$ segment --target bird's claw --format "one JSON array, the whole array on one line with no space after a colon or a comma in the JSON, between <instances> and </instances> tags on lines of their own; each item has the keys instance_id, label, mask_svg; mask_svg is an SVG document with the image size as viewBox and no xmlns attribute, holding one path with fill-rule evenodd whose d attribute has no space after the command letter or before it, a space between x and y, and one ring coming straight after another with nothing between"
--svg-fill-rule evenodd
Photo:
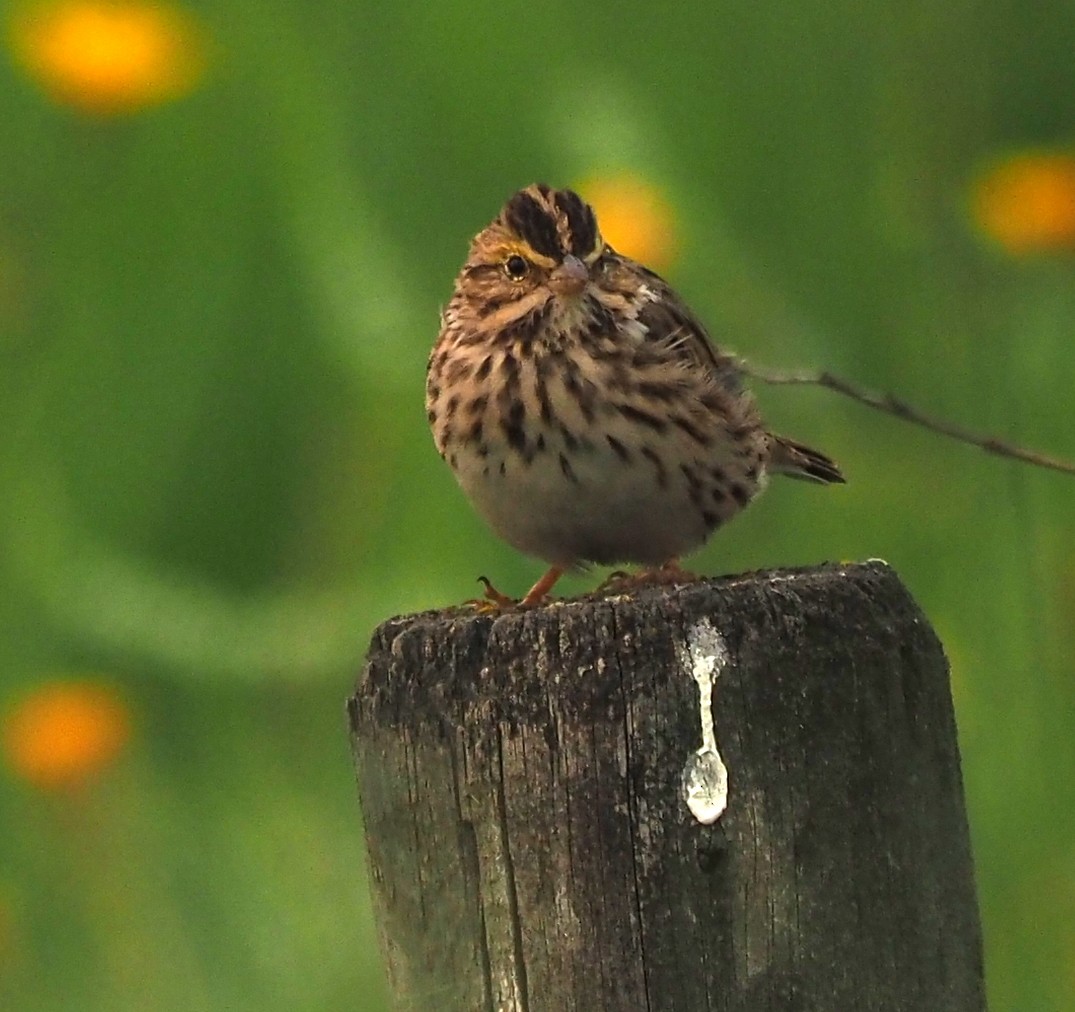
<instances>
[{"instance_id":1,"label":"bird's claw","mask_svg":"<svg viewBox=\"0 0 1075 1012\"><path fill-rule=\"evenodd\" d=\"M481 576L477 579L483 586L483 597L466 601L478 614L493 614L515 608L519 602L512 598L498 591L487 577Z\"/></svg>"},{"instance_id":2,"label":"bird's claw","mask_svg":"<svg viewBox=\"0 0 1075 1012\"><path fill-rule=\"evenodd\" d=\"M643 570L634 574L619 570L610 574L597 588L596 593L605 595L624 594L643 586L665 586L696 582L701 577L682 568L675 559L660 566Z\"/></svg>"}]
</instances>

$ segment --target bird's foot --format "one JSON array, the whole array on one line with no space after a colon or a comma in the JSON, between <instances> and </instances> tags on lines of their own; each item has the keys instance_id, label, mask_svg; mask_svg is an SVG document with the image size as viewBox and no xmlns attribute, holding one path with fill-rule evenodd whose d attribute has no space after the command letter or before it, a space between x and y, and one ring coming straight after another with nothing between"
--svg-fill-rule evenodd
<instances>
[{"instance_id":1,"label":"bird's foot","mask_svg":"<svg viewBox=\"0 0 1075 1012\"><path fill-rule=\"evenodd\" d=\"M487 577L481 576L477 579L483 586L483 594L481 598L470 599L465 603L473 608L478 614L494 614L513 609L520 603L515 599L498 591Z\"/></svg>"},{"instance_id":2,"label":"bird's foot","mask_svg":"<svg viewBox=\"0 0 1075 1012\"><path fill-rule=\"evenodd\" d=\"M633 574L622 571L614 571L598 587L596 593L605 595L624 594L644 586L660 585L669 586L694 582L702 578L682 568L677 559L672 559L660 566L642 570Z\"/></svg>"},{"instance_id":3,"label":"bird's foot","mask_svg":"<svg viewBox=\"0 0 1075 1012\"><path fill-rule=\"evenodd\" d=\"M490 614L513 610L525 610L546 604L550 600L549 593L563 572L563 568L554 566L549 569L534 585L522 599L516 600L498 591L486 577L478 577L484 588L483 597L467 601L481 614Z\"/></svg>"},{"instance_id":4,"label":"bird's foot","mask_svg":"<svg viewBox=\"0 0 1075 1012\"><path fill-rule=\"evenodd\" d=\"M621 593L633 585L637 578L637 574L632 574L624 570L614 570L597 587L594 592L598 595L615 594Z\"/></svg>"}]
</instances>

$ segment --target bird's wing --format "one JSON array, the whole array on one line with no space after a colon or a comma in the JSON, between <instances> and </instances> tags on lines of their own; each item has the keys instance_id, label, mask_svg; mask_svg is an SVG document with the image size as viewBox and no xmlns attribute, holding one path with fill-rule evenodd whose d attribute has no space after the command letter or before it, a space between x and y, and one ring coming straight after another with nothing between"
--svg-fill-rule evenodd
<instances>
[{"instance_id":1,"label":"bird's wing","mask_svg":"<svg viewBox=\"0 0 1075 1012\"><path fill-rule=\"evenodd\" d=\"M638 314L638 319L647 329L647 337L665 352L679 359L689 368L701 368L709 372L716 385L727 394L736 398L746 395L747 391L734 356L719 349L711 340L704 326L668 284L651 272L647 271L649 285L655 292L656 298L644 305Z\"/></svg>"}]
</instances>

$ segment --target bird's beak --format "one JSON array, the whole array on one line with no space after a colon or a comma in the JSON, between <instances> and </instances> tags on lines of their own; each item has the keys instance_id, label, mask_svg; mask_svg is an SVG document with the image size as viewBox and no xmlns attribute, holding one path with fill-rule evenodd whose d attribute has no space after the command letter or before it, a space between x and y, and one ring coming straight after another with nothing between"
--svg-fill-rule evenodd
<instances>
[{"instance_id":1,"label":"bird's beak","mask_svg":"<svg viewBox=\"0 0 1075 1012\"><path fill-rule=\"evenodd\" d=\"M549 277L549 285L557 295L577 295L581 293L589 281L589 271L585 263L575 255L567 254L560 265L553 270Z\"/></svg>"}]
</instances>

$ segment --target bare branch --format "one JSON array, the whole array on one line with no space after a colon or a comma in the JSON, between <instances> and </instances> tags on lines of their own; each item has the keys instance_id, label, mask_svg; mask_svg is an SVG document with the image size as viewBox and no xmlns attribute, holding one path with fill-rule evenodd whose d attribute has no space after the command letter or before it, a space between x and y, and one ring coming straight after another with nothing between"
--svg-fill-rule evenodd
<instances>
[{"instance_id":1,"label":"bare branch","mask_svg":"<svg viewBox=\"0 0 1075 1012\"><path fill-rule=\"evenodd\" d=\"M737 359L739 367L745 374L771 385L815 385L837 392L869 407L874 408L953 439L979 447L989 453L1075 476L1075 464L1020 447L1003 440L969 431L946 421L929 416L890 394L881 394L864 389L826 371L803 371L783 372L754 365L742 359Z\"/></svg>"}]
</instances>

